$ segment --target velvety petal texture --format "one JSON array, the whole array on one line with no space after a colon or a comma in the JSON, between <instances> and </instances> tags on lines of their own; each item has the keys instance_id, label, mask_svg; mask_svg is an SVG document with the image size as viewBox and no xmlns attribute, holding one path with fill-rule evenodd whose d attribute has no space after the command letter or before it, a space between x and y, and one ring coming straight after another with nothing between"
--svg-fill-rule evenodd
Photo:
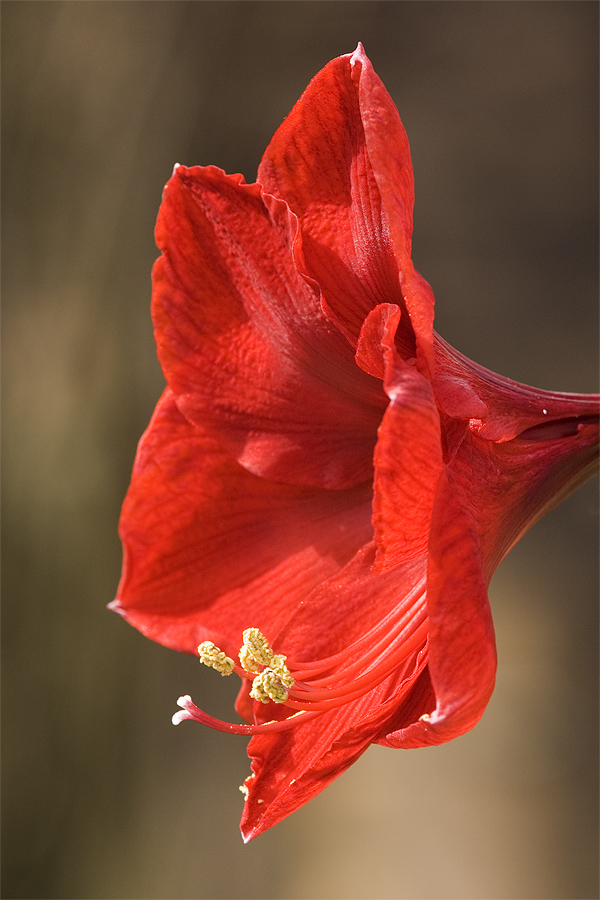
<instances>
[{"instance_id":1,"label":"velvety petal texture","mask_svg":"<svg viewBox=\"0 0 600 900\"><path fill-rule=\"evenodd\" d=\"M433 293L411 262L414 185L408 141L395 106L360 45L355 52L333 60L315 77L267 147L254 185L214 167L176 167L165 188L155 234L161 255L154 267L152 309L158 354L168 385L140 442L120 524L125 559L117 599L110 605L145 635L173 649L198 654L207 665L242 678L236 709L245 722L219 722L183 696L173 722L193 720L228 733L250 736L251 775L246 779L242 834L249 841L310 800L374 742L397 749L443 743L471 729L484 712L495 683L496 653L487 586L495 568L521 534L597 469L599 397L538 391L488 371L458 353L433 332Z\"/></svg>"},{"instance_id":2,"label":"velvety petal texture","mask_svg":"<svg viewBox=\"0 0 600 900\"><path fill-rule=\"evenodd\" d=\"M178 166L165 188L155 236L162 255L154 267L153 314L159 359L181 409L189 419L214 431L223 445L250 471L270 479L342 489L370 478L376 429L385 401L381 387L355 365L350 346L323 314L316 292L297 273L291 252L298 224L284 202L264 197L259 185L245 185L240 176L228 177L218 169Z\"/></svg>"}]
</instances>

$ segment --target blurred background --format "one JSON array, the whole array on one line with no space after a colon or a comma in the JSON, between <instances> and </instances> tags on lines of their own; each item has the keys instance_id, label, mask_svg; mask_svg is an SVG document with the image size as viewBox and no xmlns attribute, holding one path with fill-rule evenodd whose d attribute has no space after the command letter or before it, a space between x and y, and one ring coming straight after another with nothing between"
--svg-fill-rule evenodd
<instances>
[{"instance_id":1,"label":"blurred background","mask_svg":"<svg viewBox=\"0 0 600 900\"><path fill-rule=\"evenodd\" d=\"M598 4L587 2L62 2L3 3L4 477L4 767L4 898L480 898L588 898L598 896L597 869L597 487L589 483L526 536L501 567L490 588L500 656L497 690L482 722L467 736L443 747L404 752L375 747L312 803L246 847L238 835L247 740L169 721L179 694L187 693L215 715L230 718L235 685L201 672L197 662L150 643L104 607L116 592L121 560L116 526L135 451L164 383L155 357L149 309L154 224L162 189L175 163L215 164L253 180L263 148L312 76L331 58L353 50L360 39L399 109L410 138L416 179L415 262L437 293L437 330L459 349L490 369L549 390L597 390L598 190Z\"/></svg>"}]
</instances>

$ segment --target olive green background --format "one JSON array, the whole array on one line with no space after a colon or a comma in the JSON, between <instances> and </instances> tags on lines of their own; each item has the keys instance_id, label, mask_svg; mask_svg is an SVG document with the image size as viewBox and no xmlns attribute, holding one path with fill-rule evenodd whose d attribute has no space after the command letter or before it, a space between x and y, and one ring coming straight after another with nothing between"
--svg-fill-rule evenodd
<instances>
[{"instance_id":1,"label":"olive green background","mask_svg":"<svg viewBox=\"0 0 600 900\"><path fill-rule=\"evenodd\" d=\"M597 895L597 485L590 483L533 529L503 564L490 588L500 655L498 687L483 721L469 735L441 748L403 752L376 747L310 804L246 848L237 833L242 800L237 788L248 772L244 740L169 720L182 692L218 716L231 717L235 685L142 637L104 607L114 595L121 565L116 523L136 448L163 384L154 353L149 307L154 222L162 189L175 163L216 165L253 179L263 147L310 79L329 60L362 42L399 108L411 141L416 181L414 260L437 294L437 330L464 353L505 375L550 389L594 391L597 371L598 205L598 4L584 2L3 2L3 96L4 563L3 892L4 898L589 898Z\"/></svg>"}]
</instances>

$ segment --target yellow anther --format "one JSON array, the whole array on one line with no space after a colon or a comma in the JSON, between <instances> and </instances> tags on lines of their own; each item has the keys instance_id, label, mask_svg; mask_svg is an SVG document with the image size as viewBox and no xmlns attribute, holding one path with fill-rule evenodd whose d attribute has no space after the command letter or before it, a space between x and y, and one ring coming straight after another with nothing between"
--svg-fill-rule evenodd
<instances>
[{"instance_id":1,"label":"yellow anther","mask_svg":"<svg viewBox=\"0 0 600 900\"><path fill-rule=\"evenodd\" d=\"M273 656L270 667L277 675L284 686L290 688L294 685L294 680L286 664L287 656L279 654Z\"/></svg>"},{"instance_id":2,"label":"yellow anther","mask_svg":"<svg viewBox=\"0 0 600 900\"><path fill-rule=\"evenodd\" d=\"M259 673L262 666L269 667L284 687L291 688L294 682L286 663L286 656L279 654L274 654L265 637L258 628L248 628L243 633L244 643L239 655L241 665L247 672ZM278 700L275 702L284 702Z\"/></svg>"},{"instance_id":3,"label":"yellow anther","mask_svg":"<svg viewBox=\"0 0 600 900\"><path fill-rule=\"evenodd\" d=\"M278 675L268 667L259 675L254 679L250 696L254 699L263 703L267 703L271 701L278 703L284 703L288 698L288 693L285 689Z\"/></svg>"},{"instance_id":4,"label":"yellow anther","mask_svg":"<svg viewBox=\"0 0 600 900\"><path fill-rule=\"evenodd\" d=\"M230 675L234 670L234 661L230 658L210 641L207 641L200 644L197 649L200 657L200 662L217 670L223 676Z\"/></svg>"},{"instance_id":5,"label":"yellow anther","mask_svg":"<svg viewBox=\"0 0 600 900\"><path fill-rule=\"evenodd\" d=\"M240 664L245 671L253 673L259 673L261 670L261 666L251 654L245 644L240 650L239 655Z\"/></svg>"},{"instance_id":6,"label":"yellow anther","mask_svg":"<svg viewBox=\"0 0 600 900\"><path fill-rule=\"evenodd\" d=\"M243 650L257 663L266 666L270 665L274 655L266 639L259 629L255 628L250 628L243 631Z\"/></svg>"}]
</instances>

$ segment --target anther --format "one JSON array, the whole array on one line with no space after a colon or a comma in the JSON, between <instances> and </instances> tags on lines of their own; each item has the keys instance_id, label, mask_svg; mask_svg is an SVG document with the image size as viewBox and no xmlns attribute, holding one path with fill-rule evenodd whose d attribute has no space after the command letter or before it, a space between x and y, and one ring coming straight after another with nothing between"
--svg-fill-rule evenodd
<instances>
[{"instance_id":1,"label":"anther","mask_svg":"<svg viewBox=\"0 0 600 900\"><path fill-rule=\"evenodd\" d=\"M273 656L270 667L277 675L282 683L287 688L291 688L294 683L294 679L291 674L289 669L286 664L287 657L284 655L278 654Z\"/></svg>"},{"instance_id":2,"label":"anther","mask_svg":"<svg viewBox=\"0 0 600 900\"><path fill-rule=\"evenodd\" d=\"M274 654L265 637L258 628L250 628L243 631L244 643L239 653L240 663L245 670L256 674L261 671L260 666L269 667L277 676L281 684L288 688L292 687L294 680L286 664L287 656L280 654Z\"/></svg>"},{"instance_id":3,"label":"anther","mask_svg":"<svg viewBox=\"0 0 600 900\"><path fill-rule=\"evenodd\" d=\"M244 651L247 657L250 657L257 664L268 666L270 665L274 655L266 639L259 629L255 628L250 628L243 631L243 646L240 652ZM249 671L255 671L254 668Z\"/></svg>"},{"instance_id":4,"label":"anther","mask_svg":"<svg viewBox=\"0 0 600 900\"><path fill-rule=\"evenodd\" d=\"M223 677L232 674L235 666L234 661L230 658L210 641L207 641L200 644L197 649L199 654L200 662L217 670Z\"/></svg>"},{"instance_id":5,"label":"anther","mask_svg":"<svg viewBox=\"0 0 600 900\"><path fill-rule=\"evenodd\" d=\"M258 673L262 670L259 662L252 656L245 644L239 651L239 659L241 667L246 671L252 673Z\"/></svg>"},{"instance_id":6,"label":"anther","mask_svg":"<svg viewBox=\"0 0 600 900\"><path fill-rule=\"evenodd\" d=\"M254 679L250 693L250 697L260 702L265 703L272 701L278 703L284 703L288 698L288 694L279 677L272 669L266 668L263 672Z\"/></svg>"}]
</instances>

